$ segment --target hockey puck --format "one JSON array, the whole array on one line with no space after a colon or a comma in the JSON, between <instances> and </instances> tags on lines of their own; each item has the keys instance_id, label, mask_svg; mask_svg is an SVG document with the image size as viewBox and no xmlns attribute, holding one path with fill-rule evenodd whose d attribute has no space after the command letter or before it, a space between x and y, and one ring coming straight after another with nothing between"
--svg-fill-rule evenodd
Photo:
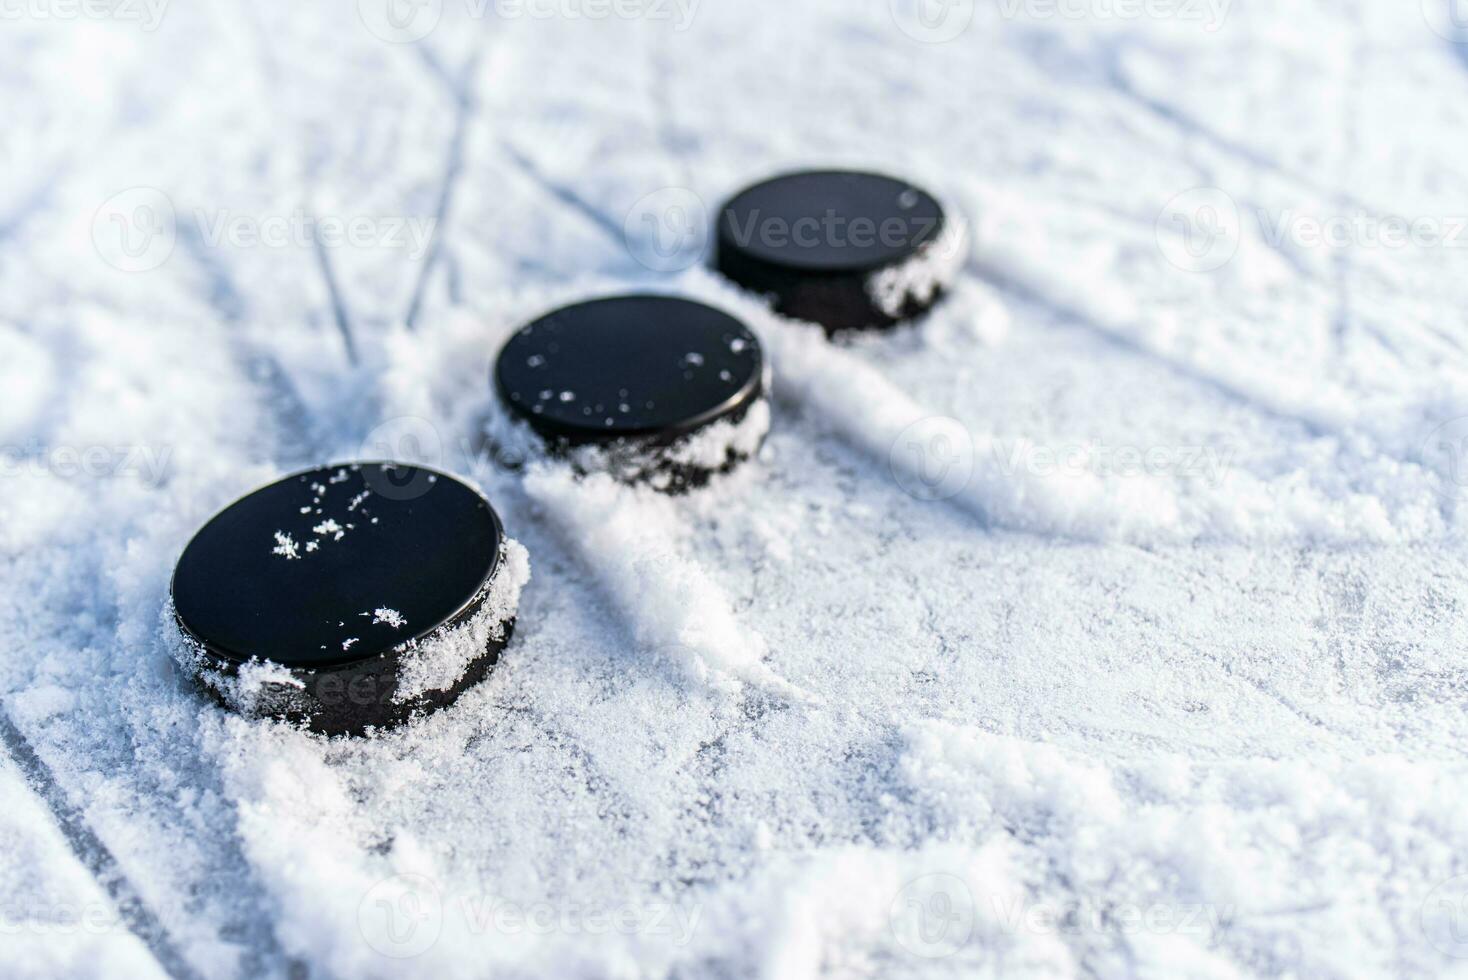
<instances>
[{"instance_id":1,"label":"hockey puck","mask_svg":"<svg viewBox=\"0 0 1468 980\"><path fill-rule=\"evenodd\" d=\"M598 299L569 306L540 317L514 334L501 350L494 372L495 386L517 432L526 433L548 454L569 458L581 472L608 472L626 482L643 482L672 493L705 484L715 473L727 471L756 452L770 426L765 361L758 341L746 326L726 313L694 301L669 296L633 295ZM514 432L495 435L502 442L515 440Z\"/></svg>"},{"instance_id":2,"label":"hockey puck","mask_svg":"<svg viewBox=\"0 0 1468 980\"><path fill-rule=\"evenodd\" d=\"M925 313L941 298L965 261L966 236L961 222L949 215L934 196L903 181L877 174L843 171L811 171L778 176L741 191L724 206L718 218L715 259L718 271L747 290L769 297L775 310L782 315L821 324L829 333L886 328Z\"/></svg>"},{"instance_id":3,"label":"hockey puck","mask_svg":"<svg viewBox=\"0 0 1468 980\"><path fill-rule=\"evenodd\" d=\"M529 576L525 549L504 535L499 519L484 496L450 476L415 466L356 462L288 476L233 503L200 529L181 554L172 582L172 614L178 633L177 657L223 704L250 716L279 718L330 736L398 725L416 715L450 705L465 690L485 677L510 638L521 589Z\"/></svg>"}]
</instances>

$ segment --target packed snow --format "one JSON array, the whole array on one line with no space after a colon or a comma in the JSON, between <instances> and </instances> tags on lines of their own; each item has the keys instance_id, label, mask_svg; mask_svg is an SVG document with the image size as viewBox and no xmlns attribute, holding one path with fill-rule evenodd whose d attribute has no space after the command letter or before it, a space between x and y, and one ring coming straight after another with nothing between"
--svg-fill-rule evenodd
<instances>
[{"instance_id":1,"label":"packed snow","mask_svg":"<svg viewBox=\"0 0 1468 980\"><path fill-rule=\"evenodd\" d=\"M918 0L555 0L545 3L300 4L277 0L73 4L37 0L3 7L0 227L0 973L7 977L1003 976L1448 976L1468 973L1468 604L1464 604L1468 418L1465 132L1468 40L1447 0L922 3ZM514 637L491 675L449 709L373 738L331 740L225 711L174 664L167 607L171 569L194 530L238 496L296 470L354 458L431 463L481 488L516 542L505 587L520 593ZM693 296L744 318L773 368L772 404L749 422L754 458L699 492L675 498L496 447L490 367L500 344L524 322L568 302L635 288ZM916 328L831 343L816 326L783 321L703 267L710 213L740 186L797 167L881 169L929 187L966 220L962 267L914 270L901 289L956 275L945 301ZM336 526L259 543L305 562L348 525ZM461 666L457 649L424 661L421 684L435 687ZM392 609L373 609L357 631L390 629Z\"/></svg>"}]
</instances>

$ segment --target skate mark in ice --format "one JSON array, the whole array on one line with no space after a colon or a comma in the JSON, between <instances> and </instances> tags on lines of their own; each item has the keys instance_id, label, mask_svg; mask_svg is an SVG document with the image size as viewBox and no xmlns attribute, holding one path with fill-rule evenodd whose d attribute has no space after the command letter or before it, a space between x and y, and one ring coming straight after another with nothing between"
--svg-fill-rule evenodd
<instances>
[{"instance_id":1,"label":"skate mark in ice","mask_svg":"<svg viewBox=\"0 0 1468 980\"><path fill-rule=\"evenodd\" d=\"M1227 676L1242 680L1264 697L1276 703L1291 715L1310 726L1337 735L1343 734L1320 717L1302 707L1275 687L1270 681L1238 668L1235 662L1217 654L1206 650L1181 637L1174 637L1175 642L1195 655L1212 664Z\"/></svg>"},{"instance_id":2,"label":"skate mark in ice","mask_svg":"<svg viewBox=\"0 0 1468 980\"><path fill-rule=\"evenodd\" d=\"M643 32L648 55L646 73L648 81L647 99L650 106L656 136L665 156L675 164L681 186L693 187L693 176L689 144L685 138L685 131L678 123L672 100L675 84L666 44L661 41L663 34L659 31L652 30Z\"/></svg>"},{"instance_id":3,"label":"skate mark in ice","mask_svg":"<svg viewBox=\"0 0 1468 980\"><path fill-rule=\"evenodd\" d=\"M1261 244L1288 266L1300 281L1328 291L1331 287L1330 281L1306 263L1297 250L1289 246L1284 239L1272 234L1262 234L1250 240ZM1251 204L1240 195L1233 195L1242 210ZM1263 213L1264 209L1255 207L1255 213ZM1151 233L1156 234L1155 222Z\"/></svg>"},{"instance_id":4,"label":"skate mark in ice","mask_svg":"<svg viewBox=\"0 0 1468 980\"><path fill-rule=\"evenodd\" d=\"M271 35L254 4L243 4L231 8L227 7L221 9L228 10L233 9L246 23L254 54L254 60L261 78L272 92L272 102L276 102L283 75L280 59L273 44Z\"/></svg>"},{"instance_id":5,"label":"skate mark in ice","mask_svg":"<svg viewBox=\"0 0 1468 980\"><path fill-rule=\"evenodd\" d=\"M411 45L413 49L430 73L434 75L443 87L457 102L461 101L463 94L462 87L465 81L472 76L466 74L456 79L427 41ZM471 58L471 62L477 59L476 55Z\"/></svg>"},{"instance_id":6,"label":"skate mark in ice","mask_svg":"<svg viewBox=\"0 0 1468 980\"><path fill-rule=\"evenodd\" d=\"M355 367L359 362L354 336L353 323L351 316L339 287L328 253L319 235L313 235L312 240L318 263L318 268L328 295L334 321L341 336L348 363ZM315 216L310 215L310 220L314 226Z\"/></svg>"},{"instance_id":7,"label":"skate mark in ice","mask_svg":"<svg viewBox=\"0 0 1468 980\"><path fill-rule=\"evenodd\" d=\"M1008 258L981 254L974 262L975 272L1018 297L1050 312L1063 321L1085 328L1121 349L1160 364L1190 381L1273 418L1302 425L1311 437L1320 437L1328 432L1318 419L1296 413L1265 400L1223 378L1210 374L1135 337L1126 327L1123 317L1064 285L1044 272L1030 260L1011 253ZM1128 304L1127 314L1140 314Z\"/></svg>"},{"instance_id":8,"label":"skate mark in ice","mask_svg":"<svg viewBox=\"0 0 1468 980\"><path fill-rule=\"evenodd\" d=\"M1383 213L1372 209L1348 192L1325 186L1268 154L1216 131L1191 115L1173 105L1142 92L1121 65L1120 48L1108 52L1104 80L1114 92L1186 136L1194 138L1258 170L1266 172L1315 192L1337 206L1365 210L1371 213Z\"/></svg>"},{"instance_id":9,"label":"skate mark in ice","mask_svg":"<svg viewBox=\"0 0 1468 980\"><path fill-rule=\"evenodd\" d=\"M785 704L766 695L745 691L739 697L728 720L720 724L716 731L698 740L687 756L680 759L676 770L691 780L696 788L683 799L673 820L683 829L669 837L656 860L664 875L683 889L692 889L716 883L727 868L722 853L700 854L694 842L706 837L717 828L735 826L740 816L729 814L728 775L731 737L757 735L770 712L788 710Z\"/></svg>"},{"instance_id":10,"label":"skate mark in ice","mask_svg":"<svg viewBox=\"0 0 1468 980\"><path fill-rule=\"evenodd\" d=\"M1318 384L1308 393L1280 370L1253 362L1246 366L1216 366L1196 352L1180 352L1149 335L1149 328L1166 326L1150 319L1145 305L1122 287L1101 289L1095 281L1083 286L1051 270L1054 263L1010 241L1003 247L977 251L973 266L978 273L1052 312L1117 344L1121 348L1162 364L1184 379L1223 394L1255 412L1301 426L1309 439L1346 438L1355 440L1354 452L1366 458L1423 467L1443 480L1451 477L1422 456L1421 434L1454 414L1441 402L1418 402L1389 416L1372 413L1359 393L1338 384ZM1377 329L1356 316L1350 324L1378 337ZM1396 343L1381 336L1385 349L1394 349ZM978 236L998 241L1002 236Z\"/></svg>"},{"instance_id":11,"label":"skate mark in ice","mask_svg":"<svg viewBox=\"0 0 1468 980\"><path fill-rule=\"evenodd\" d=\"M442 260L445 268L445 281L448 300L451 306L460 307L464 305L463 278L461 263L456 252L445 242Z\"/></svg>"},{"instance_id":12,"label":"skate mark in ice","mask_svg":"<svg viewBox=\"0 0 1468 980\"><path fill-rule=\"evenodd\" d=\"M193 223L183 222L178 228L177 241L194 261L205 278L208 292L207 301L225 323L232 325L238 325L246 316L248 305L229 272L203 240L203 231Z\"/></svg>"},{"instance_id":13,"label":"skate mark in ice","mask_svg":"<svg viewBox=\"0 0 1468 980\"><path fill-rule=\"evenodd\" d=\"M420 315L431 276L439 264L445 247L446 225L450 217L455 189L463 169L464 143L467 130L478 107L478 100L474 90L480 59L477 53L470 57L457 81L451 80L435 57L422 48L429 65L435 65L455 104L455 123L448 150L436 208L431 242L414 285L404 321L409 330L415 329Z\"/></svg>"},{"instance_id":14,"label":"skate mark in ice","mask_svg":"<svg viewBox=\"0 0 1468 980\"><path fill-rule=\"evenodd\" d=\"M589 796L605 804L602 813L603 819L612 814L619 836L627 836L626 826L636 821L646 821L648 815L627 793L622 785L606 774L595 758L572 733L528 701L522 704L501 703L496 707L507 714L518 714L526 718L530 725L543 735L548 746L570 757L578 767L582 782Z\"/></svg>"},{"instance_id":15,"label":"skate mark in ice","mask_svg":"<svg viewBox=\"0 0 1468 980\"><path fill-rule=\"evenodd\" d=\"M174 945L166 930L128 878L114 856L87 823L84 814L68 800L66 793L20 731L13 724L7 712L0 705L0 744L15 762L28 783L50 811L61 834L77 858L110 897L123 923L148 949L165 972L176 980L203 980Z\"/></svg>"},{"instance_id":16,"label":"skate mark in ice","mask_svg":"<svg viewBox=\"0 0 1468 980\"><path fill-rule=\"evenodd\" d=\"M262 389L268 413L276 429L280 444L270 455L282 462L302 461L319 455L321 448L312 431L311 415L293 380L273 353L252 339L242 335L249 312L249 306L228 270L204 244L197 229L185 223L179 230L179 242L195 261L206 278L209 292L208 301L224 322L233 360L240 365L243 374Z\"/></svg>"},{"instance_id":17,"label":"skate mark in ice","mask_svg":"<svg viewBox=\"0 0 1468 980\"><path fill-rule=\"evenodd\" d=\"M583 198L571 187L548 177L530 158L507 139L501 138L498 142L501 151L519 171L562 205L579 215L620 246L624 240L624 230L600 209Z\"/></svg>"}]
</instances>

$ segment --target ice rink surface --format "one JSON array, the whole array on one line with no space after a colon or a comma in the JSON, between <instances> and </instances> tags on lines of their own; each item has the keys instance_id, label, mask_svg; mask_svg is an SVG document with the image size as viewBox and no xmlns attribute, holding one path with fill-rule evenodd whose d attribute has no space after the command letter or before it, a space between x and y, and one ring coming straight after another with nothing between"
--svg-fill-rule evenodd
<instances>
[{"instance_id":1,"label":"ice rink surface","mask_svg":"<svg viewBox=\"0 0 1468 980\"><path fill-rule=\"evenodd\" d=\"M27 0L3 8L0 152L0 709L0 975L233 977L1468 976L1467 562L1468 330L1467 38L1448 1L965 0L919 8L903 0L486 3L127 2L112 10ZM516 636L498 669L451 710L379 739L334 742L222 713L171 666L164 611L172 565L195 528L242 492L314 463L385 455L425 459L476 483L532 558ZM557 303L629 288L689 293L743 316L764 340L777 380L771 436L757 461L695 496L671 499L546 467L509 470L476 437L494 420L488 367L507 333ZM701 220L740 185L795 166L874 167L922 181L970 221L974 250L955 295L917 329L835 345L727 288L700 264Z\"/></svg>"}]
</instances>

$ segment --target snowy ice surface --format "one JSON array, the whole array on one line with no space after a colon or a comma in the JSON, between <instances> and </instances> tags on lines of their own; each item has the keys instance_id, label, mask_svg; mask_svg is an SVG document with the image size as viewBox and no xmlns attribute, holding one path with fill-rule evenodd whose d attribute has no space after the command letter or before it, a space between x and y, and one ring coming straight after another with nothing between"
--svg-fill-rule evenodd
<instances>
[{"instance_id":1,"label":"snowy ice surface","mask_svg":"<svg viewBox=\"0 0 1468 980\"><path fill-rule=\"evenodd\" d=\"M412 5L202 1L85 5L37 1L5 7L0 76L8 96L0 150L0 974L7 976L1304 976L1440 976L1468 974L1468 671L1463 448L1468 442L1465 223L1468 40L1446 0L1076 2L857 0ZM535 566L501 664L452 708L373 740L332 740L224 713L176 671L159 631L173 562L196 527L239 494L310 463L385 456L436 464L478 484ZM689 293L744 316L765 344L776 378L768 438L756 458L697 494L674 499L545 466L513 469L482 443L494 351L520 323L569 301L629 288ZM783 322L697 265L709 211L741 184L807 164L889 170L932 188L967 218L972 249L951 294L917 329L829 344L812 326Z\"/></svg>"}]
</instances>

